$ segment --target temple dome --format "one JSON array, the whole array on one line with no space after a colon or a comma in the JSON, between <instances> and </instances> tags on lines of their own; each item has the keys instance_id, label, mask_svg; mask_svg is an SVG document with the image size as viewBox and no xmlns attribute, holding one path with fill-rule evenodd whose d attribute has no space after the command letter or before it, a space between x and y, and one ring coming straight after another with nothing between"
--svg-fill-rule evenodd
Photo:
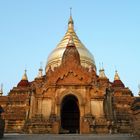
<instances>
[{"instance_id":1,"label":"temple dome","mask_svg":"<svg viewBox=\"0 0 140 140\"><path fill-rule=\"evenodd\" d=\"M58 45L57 46L51 53L48 58L47 64L46 67L46 73L51 65L52 70L53 69L55 68L53 67L58 67L61 63L62 57L67 45L69 41L69 37L72 36L74 43L80 55L80 59L81 63L82 66L88 68L92 66L96 72L96 68L94 58L93 56L83 44L79 39L74 30L74 23L72 17L71 15L68 23L68 29L65 35Z\"/></svg>"}]
</instances>

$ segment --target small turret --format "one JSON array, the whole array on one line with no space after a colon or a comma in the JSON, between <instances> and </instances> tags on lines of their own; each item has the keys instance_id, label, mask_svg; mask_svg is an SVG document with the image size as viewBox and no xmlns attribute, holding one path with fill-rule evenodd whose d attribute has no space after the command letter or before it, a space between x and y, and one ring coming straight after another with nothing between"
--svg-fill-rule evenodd
<instances>
[{"instance_id":1,"label":"small turret","mask_svg":"<svg viewBox=\"0 0 140 140\"><path fill-rule=\"evenodd\" d=\"M104 69L103 68L99 70L99 78L103 79L107 79L107 77L106 77Z\"/></svg>"},{"instance_id":2,"label":"small turret","mask_svg":"<svg viewBox=\"0 0 140 140\"><path fill-rule=\"evenodd\" d=\"M22 77L22 80L28 80L27 76L26 72L27 74L27 70L25 68L25 71Z\"/></svg>"},{"instance_id":3,"label":"small turret","mask_svg":"<svg viewBox=\"0 0 140 140\"><path fill-rule=\"evenodd\" d=\"M41 78L43 75L42 63L41 65L40 63L40 67L38 71L38 75L37 78Z\"/></svg>"},{"instance_id":4,"label":"small turret","mask_svg":"<svg viewBox=\"0 0 140 140\"><path fill-rule=\"evenodd\" d=\"M115 71L114 82L116 80L120 80L120 78L118 74L117 70Z\"/></svg>"},{"instance_id":5,"label":"small turret","mask_svg":"<svg viewBox=\"0 0 140 140\"><path fill-rule=\"evenodd\" d=\"M99 86L102 87L108 87L109 83L109 80L105 74L105 72L103 67L102 65L102 69L100 66L98 81L99 79Z\"/></svg>"},{"instance_id":6,"label":"small turret","mask_svg":"<svg viewBox=\"0 0 140 140\"><path fill-rule=\"evenodd\" d=\"M107 79L106 74L105 76L105 71L103 67L103 62L102 64L102 68L100 63L99 77L101 79Z\"/></svg>"},{"instance_id":7,"label":"small turret","mask_svg":"<svg viewBox=\"0 0 140 140\"><path fill-rule=\"evenodd\" d=\"M114 87L119 87L124 88L125 86L122 81L121 81L118 73L117 70L115 72L114 81L112 85Z\"/></svg>"},{"instance_id":8,"label":"small turret","mask_svg":"<svg viewBox=\"0 0 140 140\"><path fill-rule=\"evenodd\" d=\"M41 78L43 75L43 69L41 67L38 72L38 74L37 78Z\"/></svg>"},{"instance_id":9,"label":"small turret","mask_svg":"<svg viewBox=\"0 0 140 140\"><path fill-rule=\"evenodd\" d=\"M3 84L1 84L0 92L0 96L4 95L3 94Z\"/></svg>"},{"instance_id":10,"label":"small turret","mask_svg":"<svg viewBox=\"0 0 140 140\"><path fill-rule=\"evenodd\" d=\"M26 69L25 71L20 82L18 83L17 87L27 87L31 84L28 82L28 78L26 73L27 71Z\"/></svg>"}]
</instances>

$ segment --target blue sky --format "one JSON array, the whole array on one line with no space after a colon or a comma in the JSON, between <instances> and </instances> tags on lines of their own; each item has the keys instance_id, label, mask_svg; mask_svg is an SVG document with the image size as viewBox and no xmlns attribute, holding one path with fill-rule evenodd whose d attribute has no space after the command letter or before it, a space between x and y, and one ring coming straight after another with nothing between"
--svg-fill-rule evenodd
<instances>
[{"instance_id":1,"label":"blue sky","mask_svg":"<svg viewBox=\"0 0 140 140\"><path fill-rule=\"evenodd\" d=\"M0 73L0 83L4 83L4 93L6 94L20 81L26 67L29 81L32 81L36 77L40 66L40 62L43 62L43 67L44 69L49 54L57 45L64 35L67 29L67 24L69 17L69 10L72 6L72 13L75 25L76 32L80 39L89 50L94 55L97 68L99 71L99 63L104 63L104 67L107 77L112 81L113 81L115 69L117 69L121 79L127 87L129 87L136 96L138 92L138 85L140 82L140 16L140 1L138 0L75 0L1 0L0 3L0 66L1 64Z\"/></svg>"}]
</instances>

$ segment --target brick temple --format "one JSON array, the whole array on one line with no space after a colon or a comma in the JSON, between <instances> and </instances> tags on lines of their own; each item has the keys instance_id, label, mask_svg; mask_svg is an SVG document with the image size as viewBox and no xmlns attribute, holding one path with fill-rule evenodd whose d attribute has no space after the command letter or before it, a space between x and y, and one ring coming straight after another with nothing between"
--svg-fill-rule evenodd
<instances>
[{"instance_id":1,"label":"brick temple","mask_svg":"<svg viewBox=\"0 0 140 140\"><path fill-rule=\"evenodd\" d=\"M38 75L33 81L28 81L27 73L25 72L16 87L13 87L10 91L7 96L3 96L2 89L0 93L0 104L4 109L3 117L5 120L5 132L14 133L14 132L25 133L45 133L43 134L52 133L57 134L68 133L91 134L124 133L134 133L139 129L140 131L140 97L135 97L129 88L125 86L119 75L117 71L115 71L114 76L114 81L110 81L108 77L106 76L103 68L100 68L98 75L93 55L90 52L83 44L79 39L75 32L74 27L74 22L71 15L68 23L68 27L67 31L65 35L61 41L54 50L50 53L45 69L45 74L43 74L43 69L40 67Z\"/></svg>"}]
</instances>

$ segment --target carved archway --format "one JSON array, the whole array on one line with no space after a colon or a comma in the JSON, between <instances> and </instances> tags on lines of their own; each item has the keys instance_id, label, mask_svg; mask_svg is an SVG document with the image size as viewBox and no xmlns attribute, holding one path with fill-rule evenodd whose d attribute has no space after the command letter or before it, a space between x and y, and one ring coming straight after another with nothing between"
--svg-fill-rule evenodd
<instances>
[{"instance_id":1,"label":"carved archway","mask_svg":"<svg viewBox=\"0 0 140 140\"><path fill-rule=\"evenodd\" d=\"M80 127L80 116L79 103L77 97L71 94L70 94L66 96L65 96L62 101L61 106L61 112L60 110L61 116L61 128L60 133L79 133Z\"/></svg>"}]
</instances>

